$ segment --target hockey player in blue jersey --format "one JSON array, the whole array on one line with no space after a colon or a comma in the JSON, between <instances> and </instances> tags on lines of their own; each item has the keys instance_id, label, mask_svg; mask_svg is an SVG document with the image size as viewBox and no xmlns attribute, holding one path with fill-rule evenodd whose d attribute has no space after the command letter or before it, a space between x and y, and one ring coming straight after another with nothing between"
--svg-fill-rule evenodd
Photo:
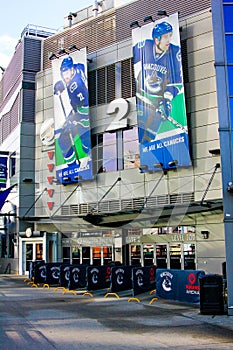
<instances>
[{"instance_id":1,"label":"hockey player in blue jersey","mask_svg":"<svg viewBox=\"0 0 233 350\"><path fill-rule=\"evenodd\" d=\"M136 79L136 88L137 104L139 127L139 143L144 144L156 139L157 132L164 120L169 120L175 124L170 115L172 107L172 101L179 91L178 86L183 83L181 67L181 58L180 47L171 43L173 29L170 23L164 21L155 25L152 32L152 40L148 39L138 43L133 47L134 63L136 66L140 61L141 69Z\"/></svg>"},{"instance_id":2,"label":"hockey player in blue jersey","mask_svg":"<svg viewBox=\"0 0 233 350\"><path fill-rule=\"evenodd\" d=\"M90 148L89 121L89 108L88 95L87 78L86 80L84 65L80 63L74 65L72 57L69 56L64 58L61 64L60 71L62 79L54 84L54 94L59 95L66 120L65 124L61 131L58 141L62 153L65 160L68 165L75 165L77 160L81 168L85 168L89 159ZM67 90L72 110L68 116L65 115L65 112L61 97L61 94L66 88ZM78 136L81 141L81 147L77 147L74 141Z\"/></svg>"}]
</instances>

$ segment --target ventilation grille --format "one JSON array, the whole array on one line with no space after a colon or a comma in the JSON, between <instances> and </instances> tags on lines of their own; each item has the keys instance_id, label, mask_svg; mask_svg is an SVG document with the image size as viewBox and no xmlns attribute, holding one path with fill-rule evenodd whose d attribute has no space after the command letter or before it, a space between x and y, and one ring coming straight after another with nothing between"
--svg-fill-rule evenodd
<instances>
[{"instance_id":1,"label":"ventilation grille","mask_svg":"<svg viewBox=\"0 0 233 350\"><path fill-rule=\"evenodd\" d=\"M67 216L68 215L74 216L79 215L85 215L89 213L98 213L103 214L121 212L125 212L133 210L139 210L144 208L144 207L148 209L153 208L158 208L164 205L169 205L182 204L189 203L194 201L194 192L190 193L186 193L158 196L146 198L142 197L130 199L108 201L104 201L99 203L96 202L92 203L66 205L62 206L61 211L61 215Z\"/></svg>"}]
</instances>

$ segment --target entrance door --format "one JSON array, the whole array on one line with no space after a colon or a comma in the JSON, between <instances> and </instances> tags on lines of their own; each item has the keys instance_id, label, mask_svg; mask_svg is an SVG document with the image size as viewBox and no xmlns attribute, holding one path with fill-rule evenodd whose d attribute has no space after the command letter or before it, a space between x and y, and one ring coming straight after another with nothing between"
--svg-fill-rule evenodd
<instances>
[{"instance_id":1,"label":"entrance door","mask_svg":"<svg viewBox=\"0 0 233 350\"><path fill-rule=\"evenodd\" d=\"M43 260L43 243L29 242L23 242L22 251L22 274L29 274L30 266L30 262L33 261L38 261Z\"/></svg>"},{"instance_id":2,"label":"entrance door","mask_svg":"<svg viewBox=\"0 0 233 350\"><path fill-rule=\"evenodd\" d=\"M157 268L165 268L165 270L168 266L168 246L165 242L164 244L156 244L156 262L155 264Z\"/></svg>"},{"instance_id":3,"label":"entrance door","mask_svg":"<svg viewBox=\"0 0 233 350\"><path fill-rule=\"evenodd\" d=\"M143 258L144 266L150 266L154 264L154 246L149 244L143 246Z\"/></svg>"},{"instance_id":4,"label":"entrance door","mask_svg":"<svg viewBox=\"0 0 233 350\"><path fill-rule=\"evenodd\" d=\"M195 244L193 243L191 244L184 244L184 269L187 270L195 270L196 268L195 250Z\"/></svg>"},{"instance_id":5,"label":"entrance door","mask_svg":"<svg viewBox=\"0 0 233 350\"><path fill-rule=\"evenodd\" d=\"M82 264L90 265L90 247L82 247Z\"/></svg>"},{"instance_id":6,"label":"entrance door","mask_svg":"<svg viewBox=\"0 0 233 350\"><path fill-rule=\"evenodd\" d=\"M95 246L97 247L93 247L92 249L93 265L97 266L101 265L101 247L99 246Z\"/></svg>"},{"instance_id":7,"label":"entrance door","mask_svg":"<svg viewBox=\"0 0 233 350\"><path fill-rule=\"evenodd\" d=\"M141 263L141 246L139 245L131 245L130 247L130 251L131 265L140 265Z\"/></svg>"},{"instance_id":8,"label":"entrance door","mask_svg":"<svg viewBox=\"0 0 233 350\"><path fill-rule=\"evenodd\" d=\"M31 243L26 243L25 250L26 267L25 269L27 273L29 273L30 267L30 262L33 261L33 244Z\"/></svg>"},{"instance_id":9,"label":"entrance door","mask_svg":"<svg viewBox=\"0 0 233 350\"><path fill-rule=\"evenodd\" d=\"M173 269L181 269L182 267L181 263L182 261L182 255L181 244L177 243L178 244L170 244L170 268Z\"/></svg>"}]
</instances>

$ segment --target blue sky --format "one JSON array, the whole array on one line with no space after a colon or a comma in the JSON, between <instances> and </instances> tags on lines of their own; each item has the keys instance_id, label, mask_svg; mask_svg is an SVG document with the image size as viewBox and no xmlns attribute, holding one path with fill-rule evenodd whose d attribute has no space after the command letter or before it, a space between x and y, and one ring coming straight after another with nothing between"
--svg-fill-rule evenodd
<instances>
[{"instance_id":1,"label":"blue sky","mask_svg":"<svg viewBox=\"0 0 233 350\"><path fill-rule=\"evenodd\" d=\"M74 12L94 4L94 0L50 0L29 1L23 0L7 0L2 4L0 14L0 66L6 68L13 54L15 47L19 39L24 28L29 24L38 25L44 27L56 29L60 29L63 27L64 19L70 12ZM118 0L125 4L133 0Z\"/></svg>"}]
</instances>

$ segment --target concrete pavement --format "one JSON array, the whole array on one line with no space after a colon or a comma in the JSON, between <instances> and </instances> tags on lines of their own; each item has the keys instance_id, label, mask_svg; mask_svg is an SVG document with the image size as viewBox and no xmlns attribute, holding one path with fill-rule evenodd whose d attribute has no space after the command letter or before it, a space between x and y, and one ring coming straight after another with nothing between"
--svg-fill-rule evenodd
<instances>
[{"instance_id":1,"label":"concrete pavement","mask_svg":"<svg viewBox=\"0 0 233 350\"><path fill-rule=\"evenodd\" d=\"M129 301L129 295L122 295L119 299L113 296L104 297L106 291L97 291L93 296L80 294L75 295L51 288L33 287L24 282L24 276L0 275L0 349L9 350L31 349L44 350L71 350L75 349L82 350L116 350L125 349L129 350L176 349L233 349L233 316L221 315L201 315L198 306L188 305L162 300L156 300L150 305L153 296L148 293L139 296L140 303L135 300Z\"/></svg>"}]
</instances>

